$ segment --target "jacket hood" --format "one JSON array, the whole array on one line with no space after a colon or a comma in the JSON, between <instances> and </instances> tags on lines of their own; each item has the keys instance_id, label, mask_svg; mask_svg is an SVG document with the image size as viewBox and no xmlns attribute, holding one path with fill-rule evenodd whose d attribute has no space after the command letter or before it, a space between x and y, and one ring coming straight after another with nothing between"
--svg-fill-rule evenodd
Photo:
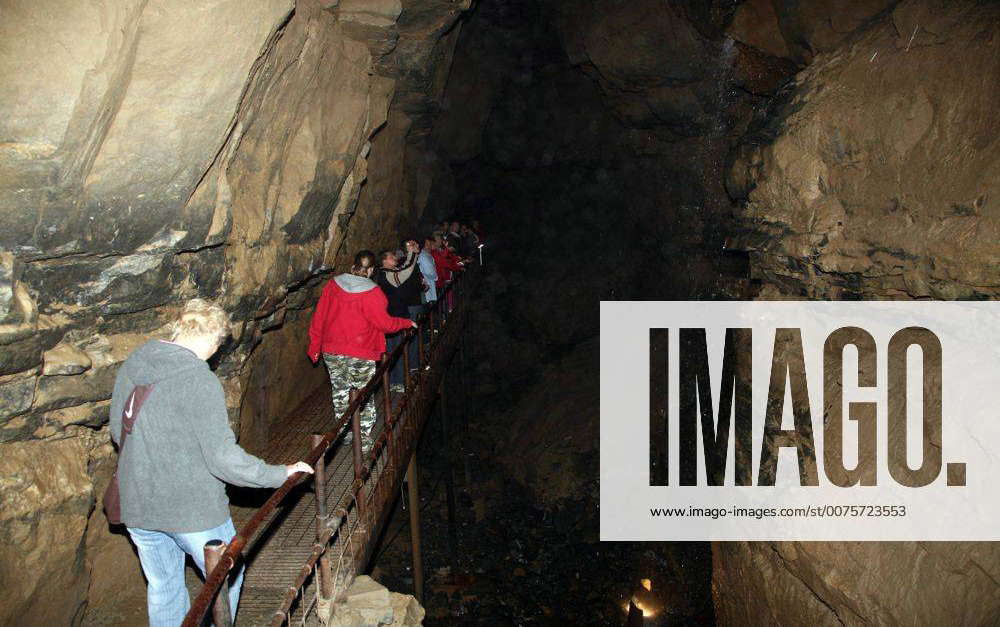
<instances>
[{"instance_id":1,"label":"jacket hood","mask_svg":"<svg viewBox=\"0 0 1000 627\"><path fill-rule=\"evenodd\" d=\"M334 277L334 281L339 288L344 291L351 294L357 294L369 291L377 287L376 283L368 278L362 277L348 273L344 273Z\"/></svg>"},{"instance_id":2,"label":"jacket hood","mask_svg":"<svg viewBox=\"0 0 1000 627\"><path fill-rule=\"evenodd\" d=\"M142 385L157 383L172 378L187 375L190 371L204 368L208 370L208 364L188 349L176 344L159 340L151 340L134 351L123 367L127 369L128 375L135 384Z\"/></svg>"}]
</instances>

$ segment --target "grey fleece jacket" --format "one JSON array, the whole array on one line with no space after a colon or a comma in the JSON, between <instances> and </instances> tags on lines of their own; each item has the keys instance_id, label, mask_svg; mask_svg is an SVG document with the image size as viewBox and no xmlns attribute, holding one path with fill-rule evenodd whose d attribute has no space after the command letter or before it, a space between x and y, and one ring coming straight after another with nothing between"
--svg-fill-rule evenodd
<instances>
[{"instance_id":1,"label":"grey fleece jacket","mask_svg":"<svg viewBox=\"0 0 1000 627\"><path fill-rule=\"evenodd\" d=\"M126 526L168 532L194 532L213 528L225 522L230 516L224 482L247 487L278 487L286 480L286 467L279 465L270 465L244 451L237 443L228 422L223 387L206 362L185 347L153 339L136 349L121 366L115 382L110 409L110 429L113 440L119 445L123 405L136 384L153 384L154 388L143 405L119 459L119 480L122 520Z\"/></svg>"}]
</instances>

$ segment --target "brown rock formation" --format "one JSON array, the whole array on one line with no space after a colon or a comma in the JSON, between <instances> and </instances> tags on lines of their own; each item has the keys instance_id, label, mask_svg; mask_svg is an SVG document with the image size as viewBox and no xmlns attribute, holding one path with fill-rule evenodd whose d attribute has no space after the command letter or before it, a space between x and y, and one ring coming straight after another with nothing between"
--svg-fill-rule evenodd
<instances>
[{"instance_id":1,"label":"brown rock formation","mask_svg":"<svg viewBox=\"0 0 1000 627\"><path fill-rule=\"evenodd\" d=\"M969 3L944 7L931 2L905 2L848 46L821 56L797 78L794 88L776 104L776 109L742 146L728 181L732 194L747 200L741 216L748 231L742 240L755 255L758 275L787 293L817 298L983 298L997 295L1000 284L996 244L1000 214L992 200L1000 191L1000 160L997 156L998 109L993 104L1000 94L1000 55L997 50L1000 16L995 6Z\"/></svg>"},{"instance_id":2,"label":"brown rock formation","mask_svg":"<svg viewBox=\"0 0 1000 627\"><path fill-rule=\"evenodd\" d=\"M903 1L869 28L850 34L851 22L841 25L778 10L786 37L792 27L820 53L741 144L727 183L734 196L745 200L740 213L744 234L735 240L752 253L752 272L764 283L763 298L869 299L994 298L1000 293L997 196L1000 177L997 100L1000 95L1000 10L995 4ZM713 548L713 592L720 625L762 624L877 625L991 625L1000 618L1000 549L989 543L717 543ZM872 15L880 3L867 3L856 16ZM825 11L820 2L809 11Z\"/></svg>"},{"instance_id":3,"label":"brown rock formation","mask_svg":"<svg viewBox=\"0 0 1000 627\"><path fill-rule=\"evenodd\" d=\"M997 588L1000 560L1000 550L995 543L839 543L715 543L713 547L713 592L719 625L788 625L812 624L826 626L855 625L993 625L1000 614L1000 598Z\"/></svg>"},{"instance_id":4,"label":"brown rock formation","mask_svg":"<svg viewBox=\"0 0 1000 627\"><path fill-rule=\"evenodd\" d=\"M419 146L423 116L437 105L459 29L451 27L469 3L442 0L201 2L144 0L39 3L6 2L0 26L0 70L6 78L0 97L0 485L4 486L4 539L0 555L0 575L8 592L0 603L0 622L64 625L83 612L89 586L93 605L143 590L137 563L122 535L112 534L94 501L114 460L106 435L107 403L117 366L138 343L161 333L175 308L194 295L220 299L237 322L235 336L217 358L235 428L247 438L266 438L271 421L296 401L289 380L308 386L325 380L302 356L313 286L355 246L386 245L420 216L427 196L411 192L417 174L402 167L409 146Z\"/></svg>"},{"instance_id":5,"label":"brown rock formation","mask_svg":"<svg viewBox=\"0 0 1000 627\"><path fill-rule=\"evenodd\" d=\"M44 625L65 624L82 614L89 576L84 568L85 546L83 539L93 501L93 488L87 469L88 452L81 437L60 440L5 443L0 460L0 497L4 505L0 512L0 561L5 565L0 571L0 584L4 589L3 602L0 606L0 622L7 624L29 624Z\"/></svg>"}]
</instances>

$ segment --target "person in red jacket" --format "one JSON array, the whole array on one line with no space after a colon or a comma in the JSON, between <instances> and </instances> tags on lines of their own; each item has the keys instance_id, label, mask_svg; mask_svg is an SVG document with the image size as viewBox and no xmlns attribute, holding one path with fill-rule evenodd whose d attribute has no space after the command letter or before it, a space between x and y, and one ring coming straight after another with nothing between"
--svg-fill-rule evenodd
<instances>
[{"instance_id":1,"label":"person in red jacket","mask_svg":"<svg viewBox=\"0 0 1000 627\"><path fill-rule=\"evenodd\" d=\"M435 248L430 252L434 259L438 278L436 282L437 289L440 290L446 283L451 281L453 272L457 272L463 270L464 266L459 256L447 248L444 238L440 233L434 233Z\"/></svg>"},{"instance_id":2,"label":"person in red jacket","mask_svg":"<svg viewBox=\"0 0 1000 627\"><path fill-rule=\"evenodd\" d=\"M464 264L459 256L448 248L446 239L439 233L434 234L436 246L431 252L435 263L437 275L436 287L439 295L445 284L452 280L454 272L458 272L464 269ZM445 298L444 314L450 312L454 305L453 295L450 291Z\"/></svg>"},{"instance_id":3,"label":"person in red jacket","mask_svg":"<svg viewBox=\"0 0 1000 627\"><path fill-rule=\"evenodd\" d=\"M351 272L338 275L326 284L310 323L308 356L315 364L322 355L330 376L335 416L339 418L347 408L349 401L349 391L352 387L360 389L368 382L376 368L376 362L386 350L385 335L418 325L407 318L388 316L386 296L371 278L375 268L375 254L367 249L356 254ZM371 441L376 418L374 404L370 402L363 408L361 417L362 437L366 445Z\"/></svg>"}]
</instances>

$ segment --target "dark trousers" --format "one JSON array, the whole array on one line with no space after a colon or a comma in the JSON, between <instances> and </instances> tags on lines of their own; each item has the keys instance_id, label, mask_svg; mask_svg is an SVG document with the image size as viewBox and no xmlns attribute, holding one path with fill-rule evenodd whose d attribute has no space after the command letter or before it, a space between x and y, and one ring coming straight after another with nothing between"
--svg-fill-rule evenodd
<instances>
[{"instance_id":1,"label":"dark trousers","mask_svg":"<svg viewBox=\"0 0 1000 627\"><path fill-rule=\"evenodd\" d=\"M409 365L411 370L415 370L418 368L419 352L418 339L414 338L410 345L408 350L409 356ZM408 307L409 317L412 320L417 321L427 308L422 304L420 305L412 305ZM417 329L419 333L425 333L426 329L422 327Z\"/></svg>"},{"instance_id":2,"label":"dark trousers","mask_svg":"<svg viewBox=\"0 0 1000 627\"><path fill-rule=\"evenodd\" d=\"M390 371L389 381L391 385L404 384L403 359L401 355ZM402 343L405 338L405 331L401 331L386 337L386 352L391 355L394 349Z\"/></svg>"}]
</instances>

